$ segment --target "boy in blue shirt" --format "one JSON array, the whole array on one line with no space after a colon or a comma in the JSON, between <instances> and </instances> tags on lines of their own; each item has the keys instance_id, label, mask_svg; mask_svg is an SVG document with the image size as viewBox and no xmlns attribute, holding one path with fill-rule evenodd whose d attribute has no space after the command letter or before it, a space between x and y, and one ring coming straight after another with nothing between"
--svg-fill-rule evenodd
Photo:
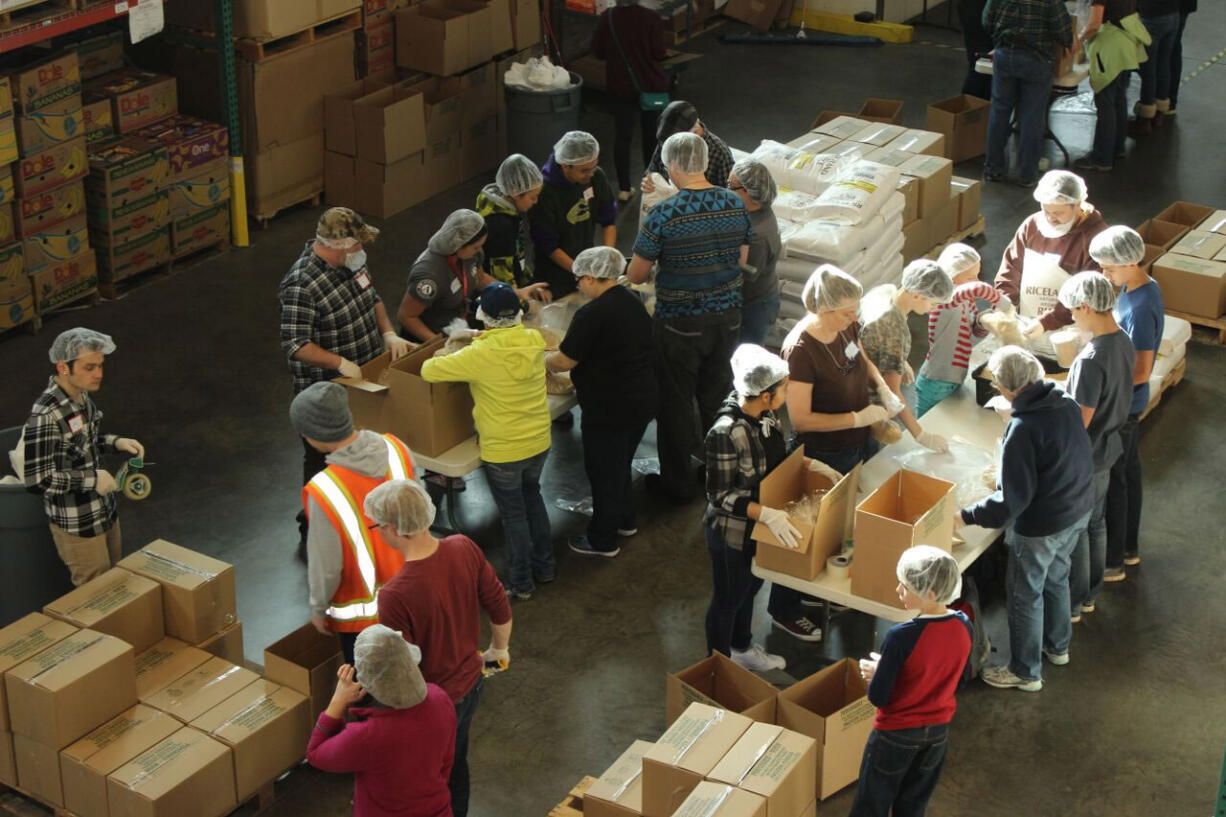
<instances>
[{"instance_id":1,"label":"boy in blue shirt","mask_svg":"<svg viewBox=\"0 0 1226 817\"><path fill-rule=\"evenodd\" d=\"M954 694L969 678L973 628L966 616L947 607L960 593L961 579L957 562L947 552L924 544L904 551L896 567L898 596L906 609L919 611L916 618L893 626L887 633L879 653L860 661L860 673L869 684L868 698L879 710L864 752L858 788L849 817L887 817L891 814L921 817L937 783L947 747L947 731L956 707Z\"/></svg>"},{"instance_id":2,"label":"boy in blue shirt","mask_svg":"<svg viewBox=\"0 0 1226 817\"><path fill-rule=\"evenodd\" d=\"M1139 416L1150 402L1149 381L1164 329L1164 309L1160 289L1141 265L1144 258L1144 241L1136 231L1126 226L1113 226L1095 236L1090 245L1090 255L1110 281L1121 290L1113 311L1116 322L1132 341L1135 351L1132 399L1128 417L1119 431L1122 453L1112 467L1106 507L1107 535L1106 569L1103 578L1107 583L1126 579L1125 567L1140 564L1138 540L1142 503L1142 478L1139 454Z\"/></svg>"}]
</instances>

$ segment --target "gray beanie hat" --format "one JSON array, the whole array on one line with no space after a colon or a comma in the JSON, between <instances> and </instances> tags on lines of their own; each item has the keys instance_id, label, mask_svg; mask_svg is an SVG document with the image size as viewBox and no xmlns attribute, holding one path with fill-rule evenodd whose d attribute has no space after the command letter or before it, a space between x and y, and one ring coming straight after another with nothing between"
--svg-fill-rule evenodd
<instances>
[{"instance_id":1,"label":"gray beanie hat","mask_svg":"<svg viewBox=\"0 0 1226 817\"><path fill-rule=\"evenodd\" d=\"M363 630L357 637L354 648L355 664L358 682L381 704L398 709L412 708L426 699L427 693L426 685L413 653L414 646L405 641L401 634L381 624L375 624Z\"/></svg>"},{"instance_id":2,"label":"gray beanie hat","mask_svg":"<svg viewBox=\"0 0 1226 817\"><path fill-rule=\"evenodd\" d=\"M328 443L342 441L353 432L353 422L349 407L346 388L340 384L328 382L319 382L313 384L296 396L290 405L290 418L295 431L301 436L320 442Z\"/></svg>"}]
</instances>

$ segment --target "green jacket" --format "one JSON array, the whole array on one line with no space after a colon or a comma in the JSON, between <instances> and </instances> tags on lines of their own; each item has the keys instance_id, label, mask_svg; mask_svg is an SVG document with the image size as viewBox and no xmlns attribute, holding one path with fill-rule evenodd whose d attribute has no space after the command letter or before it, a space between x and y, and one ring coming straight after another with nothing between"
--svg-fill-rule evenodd
<instances>
[{"instance_id":1,"label":"green jacket","mask_svg":"<svg viewBox=\"0 0 1226 817\"><path fill-rule=\"evenodd\" d=\"M1097 95L1123 72L1137 70L1140 63L1147 60L1145 47L1151 44L1151 37L1136 12L1121 20L1119 25L1104 21L1098 32L1085 43L1090 64L1090 81L1092 89Z\"/></svg>"}]
</instances>

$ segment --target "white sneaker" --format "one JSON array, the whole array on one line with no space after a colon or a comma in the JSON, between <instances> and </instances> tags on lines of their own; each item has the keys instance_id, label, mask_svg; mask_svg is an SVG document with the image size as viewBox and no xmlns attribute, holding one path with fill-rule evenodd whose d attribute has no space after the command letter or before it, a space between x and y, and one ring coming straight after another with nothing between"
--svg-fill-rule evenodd
<instances>
[{"instance_id":1,"label":"white sneaker","mask_svg":"<svg viewBox=\"0 0 1226 817\"><path fill-rule=\"evenodd\" d=\"M1028 681L1017 676L1009 670L1007 666L988 666L981 672L981 679L990 686L1002 689L1015 688L1025 692L1036 692L1041 691L1043 684L1042 680L1036 680Z\"/></svg>"},{"instance_id":2,"label":"white sneaker","mask_svg":"<svg viewBox=\"0 0 1226 817\"><path fill-rule=\"evenodd\" d=\"M731 660L747 670L758 672L764 672L777 669L782 670L786 668L786 662L783 657L767 653L759 644L753 644L748 651L740 651L733 649L731 653Z\"/></svg>"},{"instance_id":3,"label":"white sneaker","mask_svg":"<svg viewBox=\"0 0 1226 817\"><path fill-rule=\"evenodd\" d=\"M1044 650L1042 654L1052 665L1059 666L1063 666L1068 664L1070 660L1068 652L1060 653L1054 653Z\"/></svg>"}]
</instances>

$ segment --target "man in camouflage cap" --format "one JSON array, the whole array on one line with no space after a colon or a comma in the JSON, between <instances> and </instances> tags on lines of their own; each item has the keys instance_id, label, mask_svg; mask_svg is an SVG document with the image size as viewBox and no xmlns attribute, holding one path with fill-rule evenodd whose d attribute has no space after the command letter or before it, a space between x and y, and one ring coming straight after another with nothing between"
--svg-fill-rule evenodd
<instances>
[{"instance_id":1,"label":"man in camouflage cap","mask_svg":"<svg viewBox=\"0 0 1226 817\"><path fill-rule=\"evenodd\" d=\"M292 374L295 395L314 383L341 376L361 379L361 366L388 350L393 361L407 354L413 345L398 336L374 287L366 261L365 245L373 243L380 232L350 208L334 207L325 211L319 219L314 239L306 243L302 253L279 284L278 297L281 306L280 339ZM303 485L325 467L324 456L304 442ZM300 533L299 556L304 557L307 525L304 513L297 515Z\"/></svg>"}]
</instances>

